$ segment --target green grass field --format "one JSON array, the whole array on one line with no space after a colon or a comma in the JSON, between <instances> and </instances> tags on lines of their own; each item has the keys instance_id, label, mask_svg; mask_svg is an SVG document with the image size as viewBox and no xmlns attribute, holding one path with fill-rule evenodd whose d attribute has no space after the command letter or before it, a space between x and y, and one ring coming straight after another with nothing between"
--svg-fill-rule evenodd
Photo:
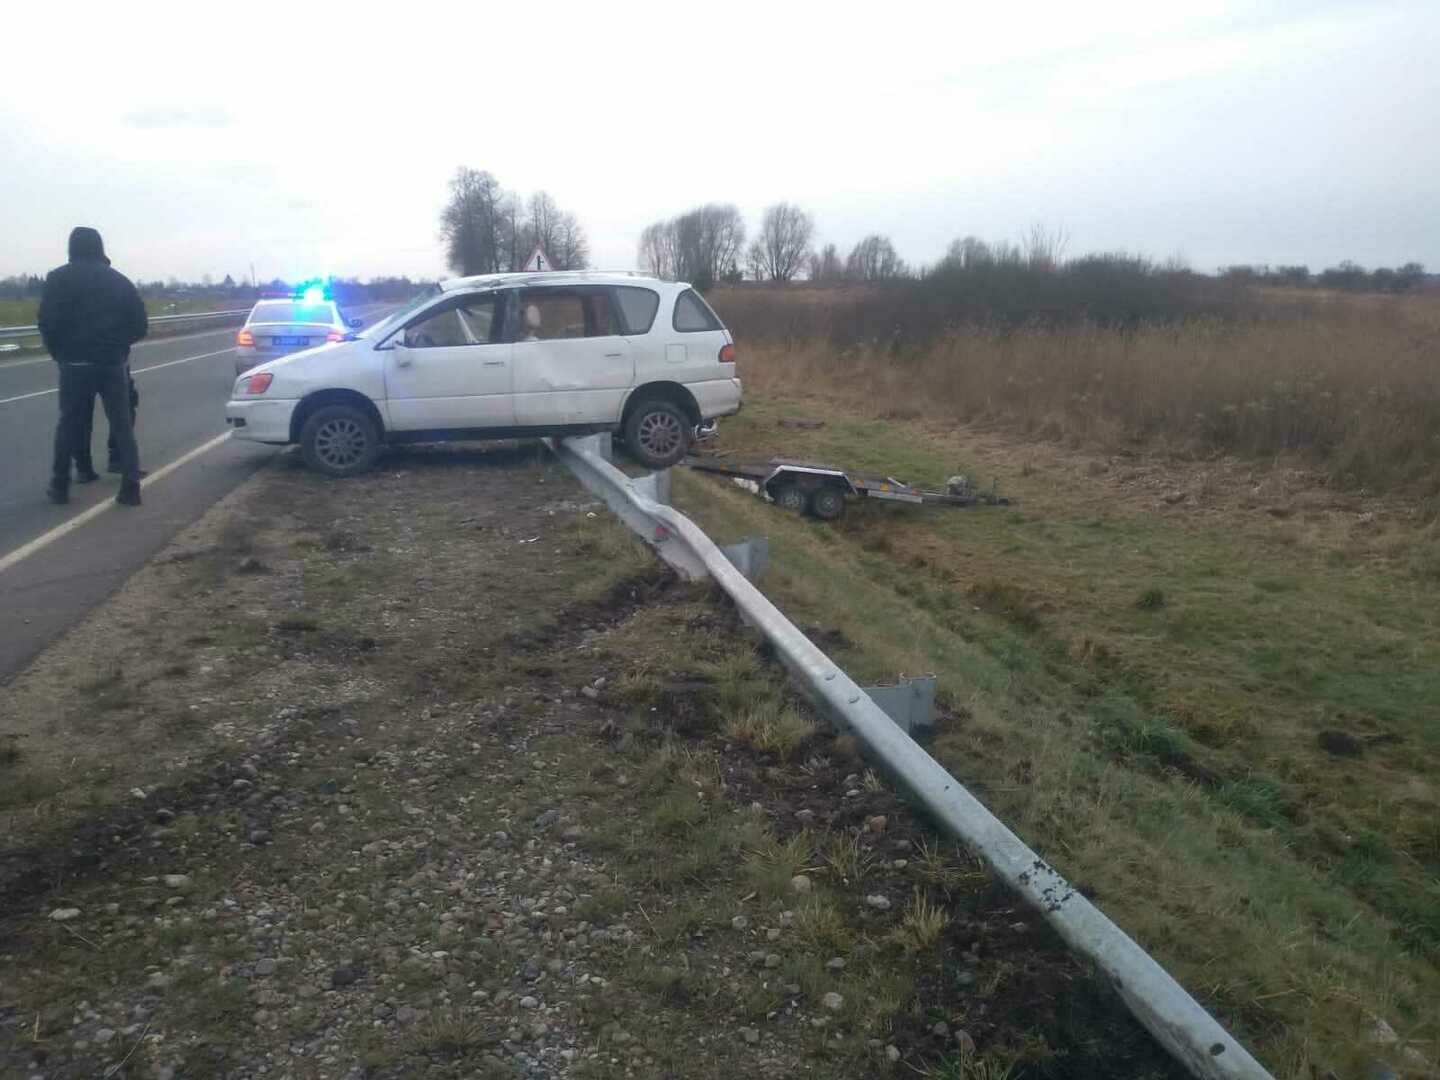
<instances>
[{"instance_id":1,"label":"green grass field","mask_svg":"<svg viewBox=\"0 0 1440 1080\"><path fill-rule=\"evenodd\" d=\"M770 392L722 427L721 446L738 452L819 458L937 486L956 471L998 481L1018 505L975 512L860 503L833 526L789 515L722 481L694 473L679 477L676 501L724 542L755 532L770 536L773 567L763 586L798 624L826 633L827 647L860 679L891 682L898 673L937 673L945 711L932 751L988 804L1075 881L1245 1038L1279 1075L1355 1075L1382 1052L1369 1039L1380 1018L1433 1060L1440 998L1440 729L1440 566L1435 523L1405 506L1315 489L1289 473L1217 463L1182 467L1136 457L1107 458L934 422L877 419L856 406ZM824 428L798 431L778 422L789 416L825 417Z\"/></svg>"},{"instance_id":2,"label":"green grass field","mask_svg":"<svg viewBox=\"0 0 1440 1080\"><path fill-rule=\"evenodd\" d=\"M212 297L175 298L150 298L146 300L147 312L152 316L221 310L232 310L248 306L242 302L229 303ZM35 325L38 300L34 299L15 300L11 299L0 299L0 327Z\"/></svg>"}]
</instances>

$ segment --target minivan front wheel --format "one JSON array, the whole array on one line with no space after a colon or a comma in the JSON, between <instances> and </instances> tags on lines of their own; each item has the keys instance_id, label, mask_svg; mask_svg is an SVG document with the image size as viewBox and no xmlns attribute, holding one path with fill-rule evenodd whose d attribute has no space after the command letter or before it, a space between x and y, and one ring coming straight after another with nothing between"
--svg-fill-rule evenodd
<instances>
[{"instance_id":1,"label":"minivan front wheel","mask_svg":"<svg viewBox=\"0 0 1440 1080\"><path fill-rule=\"evenodd\" d=\"M641 464L653 470L671 467L683 459L688 451L693 431L693 423L681 408L668 400L653 399L642 402L631 411L624 428L624 439L630 454Z\"/></svg>"},{"instance_id":2,"label":"minivan front wheel","mask_svg":"<svg viewBox=\"0 0 1440 1080\"><path fill-rule=\"evenodd\" d=\"M374 420L361 409L347 405L332 405L319 408L306 419L300 438L302 454L308 466L331 476L342 477L355 475L370 469L381 452L380 432Z\"/></svg>"}]
</instances>

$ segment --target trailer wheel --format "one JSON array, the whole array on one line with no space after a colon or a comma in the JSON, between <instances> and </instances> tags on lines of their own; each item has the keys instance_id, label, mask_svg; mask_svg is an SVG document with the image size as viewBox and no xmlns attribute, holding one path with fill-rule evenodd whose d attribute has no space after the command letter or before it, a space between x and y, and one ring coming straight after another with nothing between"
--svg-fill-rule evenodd
<instances>
[{"instance_id":1,"label":"trailer wheel","mask_svg":"<svg viewBox=\"0 0 1440 1080\"><path fill-rule=\"evenodd\" d=\"M809 497L809 510L817 518L829 521L836 520L845 512L845 493L836 487L827 485L816 489Z\"/></svg>"},{"instance_id":2,"label":"trailer wheel","mask_svg":"<svg viewBox=\"0 0 1440 1080\"><path fill-rule=\"evenodd\" d=\"M807 494L798 483L790 482L779 486L772 494L773 501L783 509L796 513L803 513L807 508L808 501Z\"/></svg>"}]
</instances>

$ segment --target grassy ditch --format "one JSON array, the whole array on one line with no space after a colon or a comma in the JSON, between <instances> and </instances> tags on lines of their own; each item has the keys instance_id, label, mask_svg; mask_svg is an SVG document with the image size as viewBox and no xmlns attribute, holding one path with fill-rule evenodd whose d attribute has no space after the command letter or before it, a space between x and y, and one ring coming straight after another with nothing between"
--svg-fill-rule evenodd
<instances>
[{"instance_id":1,"label":"grassy ditch","mask_svg":"<svg viewBox=\"0 0 1440 1080\"><path fill-rule=\"evenodd\" d=\"M1360 501L1307 487L1306 478L1215 462L1186 470L1137 458L1106 459L918 420L880 420L845 398L769 393L725 425L719 449L822 459L938 485L956 471L998 480L1019 505L975 512L859 504L833 526L786 515L727 482L695 473L677 476L677 503L722 541L761 532L771 539L772 569L764 588L798 624L825 629L824 645L859 678L878 681L926 671L939 675L944 715L932 752L1161 960L1281 1075L1354 1074L1383 1053L1372 1038L1382 1018L1416 1051L1434 1057L1440 984L1440 795L1434 781L1440 761L1440 636L1434 526L1402 505ZM795 416L825 419L820 429L781 424Z\"/></svg>"}]
</instances>

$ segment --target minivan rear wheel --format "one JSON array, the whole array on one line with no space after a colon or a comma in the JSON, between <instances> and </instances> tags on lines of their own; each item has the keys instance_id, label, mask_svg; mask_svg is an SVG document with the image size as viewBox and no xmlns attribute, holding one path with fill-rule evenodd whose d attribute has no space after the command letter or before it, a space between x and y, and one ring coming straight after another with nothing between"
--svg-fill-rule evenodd
<instances>
[{"instance_id":1,"label":"minivan rear wheel","mask_svg":"<svg viewBox=\"0 0 1440 1080\"><path fill-rule=\"evenodd\" d=\"M300 441L303 457L309 467L328 475L338 477L352 476L366 471L374 464L382 448L379 429L374 420L361 409L347 405L332 405L319 408L306 419L301 432Z\"/></svg>"},{"instance_id":2,"label":"minivan rear wheel","mask_svg":"<svg viewBox=\"0 0 1440 1080\"><path fill-rule=\"evenodd\" d=\"M632 409L626 421L623 434L629 453L641 464L652 469L669 468L683 459L688 451L694 424L680 407L665 399L651 399L641 402Z\"/></svg>"}]
</instances>

